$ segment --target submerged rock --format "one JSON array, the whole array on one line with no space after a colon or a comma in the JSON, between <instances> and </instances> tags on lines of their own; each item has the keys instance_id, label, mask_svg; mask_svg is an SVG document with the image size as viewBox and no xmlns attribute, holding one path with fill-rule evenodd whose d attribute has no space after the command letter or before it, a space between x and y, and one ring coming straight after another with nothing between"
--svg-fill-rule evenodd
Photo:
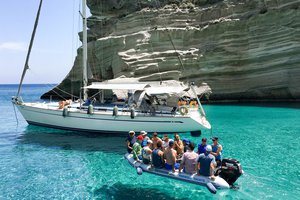
<instances>
[{"instance_id":1,"label":"submerged rock","mask_svg":"<svg viewBox=\"0 0 300 200\"><path fill-rule=\"evenodd\" d=\"M88 5L92 14L88 22L88 35L89 82L111 79L123 75L127 77L136 77L143 81L164 80L174 79L184 81L193 81L198 84L205 82L211 86L213 92L209 100L220 101L273 101L300 100L300 21L300 0L248 0L244 1L234 0L119 0L88 0ZM82 51L80 47L72 69L63 81L54 89L46 93L42 97L60 98L57 93L62 97L79 96L79 88L82 80L81 57Z\"/></svg>"}]
</instances>

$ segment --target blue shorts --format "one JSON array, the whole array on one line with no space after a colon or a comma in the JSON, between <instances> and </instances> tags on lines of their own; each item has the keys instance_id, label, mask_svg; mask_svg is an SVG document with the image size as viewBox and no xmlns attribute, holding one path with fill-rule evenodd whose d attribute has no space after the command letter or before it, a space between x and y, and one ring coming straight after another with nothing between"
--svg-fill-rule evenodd
<instances>
[{"instance_id":1,"label":"blue shorts","mask_svg":"<svg viewBox=\"0 0 300 200\"><path fill-rule=\"evenodd\" d=\"M172 165L170 165L166 163L165 164L165 168L168 170L172 170ZM175 163L174 167L175 169L179 169L180 164L179 163Z\"/></svg>"}]
</instances>

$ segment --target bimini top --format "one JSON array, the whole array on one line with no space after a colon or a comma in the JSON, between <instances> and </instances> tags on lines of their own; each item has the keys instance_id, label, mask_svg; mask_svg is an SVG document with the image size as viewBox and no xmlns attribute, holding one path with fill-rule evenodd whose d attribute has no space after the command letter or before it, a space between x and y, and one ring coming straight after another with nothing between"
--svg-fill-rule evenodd
<instances>
[{"instance_id":1,"label":"bimini top","mask_svg":"<svg viewBox=\"0 0 300 200\"><path fill-rule=\"evenodd\" d=\"M172 80L160 82L155 81L147 82L141 82L136 78L124 78L120 77L120 78L113 79L102 82L94 82L90 85L84 88L91 89L116 90L135 90L145 91L148 95L152 96L153 95L165 95L163 94L173 95L187 93L194 93L190 91L190 87L179 81ZM197 95L201 94L206 93L210 91L210 87L206 84L204 83L199 87L195 86L194 88ZM189 96L193 97L196 95L194 94L189 94L191 95L186 95Z\"/></svg>"},{"instance_id":2,"label":"bimini top","mask_svg":"<svg viewBox=\"0 0 300 200\"><path fill-rule=\"evenodd\" d=\"M121 83L113 83L99 82L95 82L97 83L92 83L92 84L84 88L91 89L95 89L112 90L145 90L145 88L150 87L150 85L143 83L125 83L127 84Z\"/></svg>"},{"instance_id":3,"label":"bimini top","mask_svg":"<svg viewBox=\"0 0 300 200\"><path fill-rule=\"evenodd\" d=\"M147 83L137 82L139 81L135 78L115 78L117 79L113 79L101 82L94 82L90 85L85 87L85 88L90 89L95 89L112 90L146 90L144 89L151 86Z\"/></svg>"}]
</instances>

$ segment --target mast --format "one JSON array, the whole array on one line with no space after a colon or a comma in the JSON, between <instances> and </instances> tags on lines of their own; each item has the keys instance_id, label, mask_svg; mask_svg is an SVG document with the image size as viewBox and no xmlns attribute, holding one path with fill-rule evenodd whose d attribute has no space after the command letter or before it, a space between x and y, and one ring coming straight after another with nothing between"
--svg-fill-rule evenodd
<instances>
[{"instance_id":1,"label":"mast","mask_svg":"<svg viewBox=\"0 0 300 200\"><path fill-rule=\"evenodd\" d=\"M82 41L83 45L83 100L86 100L88 98L87 91L86 87L88 83L87 70L87 26L86 9L86 0L82 0L82 9L83 27L83 37Z\"/></svg>"},{"instance_id":2,"label":"mast","mask_svg":"<svg viewBox=\"0 0 300 200\"><path fill-rule=\"evenodd\" d=\"M40 0L40 2L36 18L33 30L31 37L31 38L28 50L26 59L22 74L19 85L17 95L17 97L19 97L22 85L27 69L29 69L29 65L28 64L31 51L35 35L37 26L38 24L39 17L42 4L42 1L44 0Z\"/></svg>"}]
</instances>

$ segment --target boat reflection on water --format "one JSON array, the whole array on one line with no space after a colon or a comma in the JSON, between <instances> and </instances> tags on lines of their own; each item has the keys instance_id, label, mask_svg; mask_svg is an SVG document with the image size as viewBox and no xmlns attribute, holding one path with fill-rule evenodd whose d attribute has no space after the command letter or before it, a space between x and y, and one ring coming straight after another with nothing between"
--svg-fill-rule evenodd
<instances>
[{"instance_id":1,"label":"boat reflection on water","mask_svg":"<svg viewBox=\"0 0 300 200\"><path fill-rule=\"evenodd\" d=\"M18 142L25 144L34 144L41 145L47 147L54 148L58 148L66 150L91 151L98 151L123 155L125 150L125 143L126 135L122 134L95 134L88 133L69 131L65 131L54 129L52 129L31 125L27 126L23 134L18 137Z\"/></svg>"}]
</instances>

